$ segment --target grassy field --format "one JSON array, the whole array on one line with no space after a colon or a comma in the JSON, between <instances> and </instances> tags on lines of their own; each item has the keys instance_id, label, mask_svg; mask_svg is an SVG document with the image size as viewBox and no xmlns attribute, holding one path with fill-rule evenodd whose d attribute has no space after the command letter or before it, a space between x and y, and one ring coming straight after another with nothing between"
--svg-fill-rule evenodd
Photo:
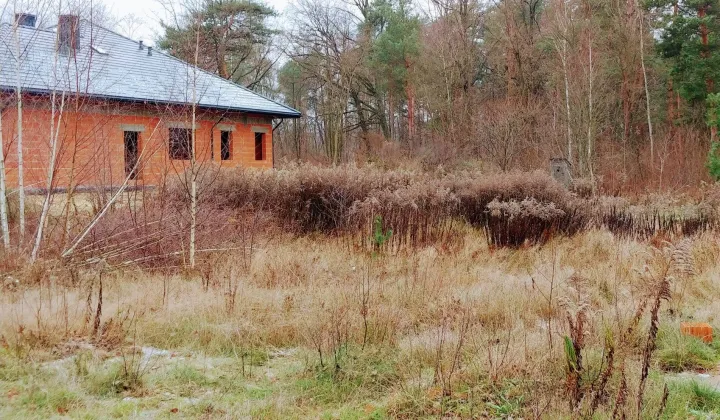
<instances>
[{"instance_id":1,"label":"grassy field","mask_svg":"<svg viewBox=\"0 0 720 420\"><path fill-rule=\"evenodd\" d=\"M59 265L30 267L3 279L0 311L0 418L474 418L538 418L617 417L712 418L720 416L720 392L709 382L681 372L716 372L720 346L679 335L679 322L690 320L718 323L720 281L720 242L711 233L676 242L619 240L607 231L593 230L568 238L554 238L541 247L491 249L480 230L462 226L456 235L433 246L398 252L371 252L345 237L276 235L258 241L252 255L228 252L213 260L210 269L172 274L98 266L66 273ZM657 290L667 284L667 297Z\"/></svg>"}]
</instances>

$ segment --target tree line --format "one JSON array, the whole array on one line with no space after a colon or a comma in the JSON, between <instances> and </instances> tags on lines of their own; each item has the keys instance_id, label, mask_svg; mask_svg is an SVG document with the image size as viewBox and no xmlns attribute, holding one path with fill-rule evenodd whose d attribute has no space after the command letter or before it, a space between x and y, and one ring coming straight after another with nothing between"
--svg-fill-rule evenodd
<instances>
[{"instance_id":1,"label":"tree line","mask_svg":"<svg viewBox=\"0 0 720 420\"><path fill-rule=\"evenodd\" d=\"M200 66L290 105L303 112L303 119L285 122L276 132L276 149L288 159L318 159L333 163L413 156L429 164L478 159L500 169L544 167L550 157L566 157L577 177L602 177L615 186L642 179L658 186L675 186L707 177L705 166L715 129L709 128L707 97L717 92L718 56L718 6L716 1L618 0L432 0L427 5L406 0L296 0L278 21L276 12L258 0L204 0L181 7L171 25L165 24L160 46L190 62L193 42L199 34Z\"/></svg>"}]
</instances>

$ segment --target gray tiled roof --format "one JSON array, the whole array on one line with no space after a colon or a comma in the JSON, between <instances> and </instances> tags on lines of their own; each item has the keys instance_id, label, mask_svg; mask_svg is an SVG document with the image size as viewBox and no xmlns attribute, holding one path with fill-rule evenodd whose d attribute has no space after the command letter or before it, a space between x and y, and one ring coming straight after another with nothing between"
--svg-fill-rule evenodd
<instances>
[{"instance_id":1,"label":"gray tiled roof","mask_svg":"<svg viewBox=\"0 0 720 420\"><path fill-rule=\"evenodd\" d=\"M0 89L15 89L18 73L22 89L27 91L42 92L65 90L102 98L159 103L193 103L193 89L198 106L256 113L281 117L300 117L298 111L255 93L250 90L156 50L149 57L147 47L140 49L137 42L83 20L80 26L80 45L75 56L58 54L54 72L56 34L54 30L20 27L18 32L20 49L20 72L17 68L15 34L11 25L0 25Z\"/></svg>"}]
</instances>

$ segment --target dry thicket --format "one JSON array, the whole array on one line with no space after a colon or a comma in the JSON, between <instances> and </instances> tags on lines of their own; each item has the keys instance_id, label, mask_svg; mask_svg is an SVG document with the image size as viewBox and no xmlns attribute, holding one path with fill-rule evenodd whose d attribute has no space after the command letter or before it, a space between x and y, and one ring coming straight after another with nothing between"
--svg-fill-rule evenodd
<instances>
[{"instance_id":1,"label":"dry thicket","mask_svg":"<svg viewBox=\"0 0 720 420\"><path fill-rule=\"evenodd\" d=\"M709 200L681 205L674 204L631 203L624 199L591 196L580 184L580 193L569 192L541 171L487 174L476 171L426 172L347 166L329 168L299 165L266 172L255 172L242 169L223 173L211 183L202 187L202 204L216 209L260 211L272 216L283 228L302 233L321 232L327 234L358 234L361 239L369 237L380 220L382 230L393 231L388 246L422 246L446 239L462 221L484 230L489 243L495 246L517 246L543 243L555 235L571 235L592 227L604 227L617 234L632 237L688 235L713 228L716 224L716 212ZM170 186L171 200L182 200L182 194L177 194Z\"/></svg>"},{"instance_id":2,"label":"dry thicket","mask_svg":"<svg viewBox=\"0 0 720 420\"><path fill-rule=\"evenodd\" d=\"M272 237L283 232L299 235L318 233L343 237L349 246L396 252L430 245L453 246L465 224L481 231L492 247L519 247L545 243L556 236L571 236L593 228L603 228L625 238L666 240L700 233L717 228L716 194L712 189L700 200L673 201L653 196L643 200L595 196L583 189L576 193L562 188L543 172L488 174L477 171L427 172L408 170L387 170L371 167L340 166L331 168L301 165L267 171L237 170L213 172L213 176L202 177L195 217L196 231L195 240L199 261L211 260L216 252L254 246L260 236ZM47 223L47 247L41 257L53 260L71 237L76 239L86 225L93 225L70 257L62 259L73 265L85 266L101 259L113 266L124 265L175 270L188 265L189 245L188 234L193 221L184 182L171 182L151 192L128 191L116 202L108 205L109 192L93 192L85 195L92 204L90 212L75 212L70 230L62 217L51 217ZM21 268L22 259L12 257L4 264ZM29 217L28 228L33 230L35 218Z\"/></svg>"}]
</instances>

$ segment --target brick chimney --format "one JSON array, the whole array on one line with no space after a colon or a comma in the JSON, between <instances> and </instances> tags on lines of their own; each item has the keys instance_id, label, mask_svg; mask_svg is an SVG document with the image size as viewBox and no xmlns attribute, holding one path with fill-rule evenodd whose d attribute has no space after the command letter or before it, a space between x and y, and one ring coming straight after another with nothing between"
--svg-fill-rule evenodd
<instances>
[{"instance_id":1,"label":"brick chimney","mask_svg":"<svg viewBox=\"0 0 720 420\"><path fill-rule=\"evenodd\" d=\"M79 17L76 15L60 15L59 17L57 30L58 44L58 51L63 54L74 54L79 45Z\"/></svg>"}]
</instances>

